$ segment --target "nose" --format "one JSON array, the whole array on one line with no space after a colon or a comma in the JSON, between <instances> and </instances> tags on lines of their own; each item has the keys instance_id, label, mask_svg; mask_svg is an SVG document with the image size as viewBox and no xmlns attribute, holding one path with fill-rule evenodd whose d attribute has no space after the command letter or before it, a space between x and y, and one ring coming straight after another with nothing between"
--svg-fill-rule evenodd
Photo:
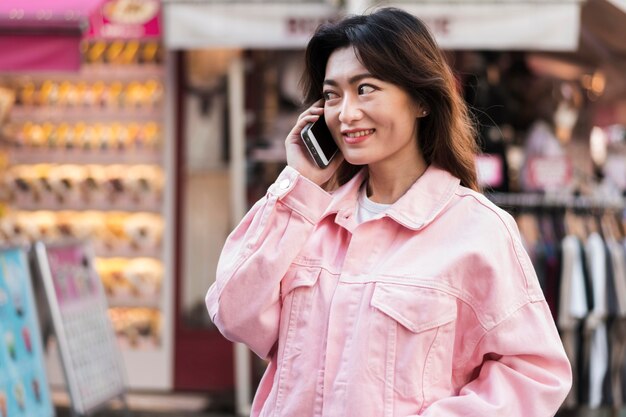
<instances>
[{"instance_id":1,"label":"nose","mask_svg":"<svg viewBox=\"0 0 626 417\"><path fill-rule=\"evenodd\" d=\"M363 115L357 98L351 95L346 95L343 100L341 104L339 116L339 120L341 123L348 124L355 121L360 119Z\"/></svg>"}]
</instances>

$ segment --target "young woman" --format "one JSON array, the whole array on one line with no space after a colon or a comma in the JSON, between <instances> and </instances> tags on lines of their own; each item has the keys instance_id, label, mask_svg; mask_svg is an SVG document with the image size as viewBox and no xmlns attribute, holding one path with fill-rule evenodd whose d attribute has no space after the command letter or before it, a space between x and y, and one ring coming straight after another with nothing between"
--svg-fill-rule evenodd
<instances>
[{"instance_id":1,"label":"young woman","mask_svg":"<svg viewBox=\"0 0 626 417\"><path fill-rule=\"evenodd\" d=\"M252 416L463 417L553 417L570 388L571 372L560 339L513 219L478 193L474 163L475 139L465 105L456 90L454 76L422 21L398 9L382 9L369 15L352 17L319 27L306 50L305 94L310 106L300 117L286 140L288 165L262 199L258 201L226 241L219 263L216 282L209 290L206 301L211 318L228 339L244 343L270 363L255 396ZM300 130L323 114L341 152L326 169L317 169L300 140Z\"/></svg>"}]
</instances>

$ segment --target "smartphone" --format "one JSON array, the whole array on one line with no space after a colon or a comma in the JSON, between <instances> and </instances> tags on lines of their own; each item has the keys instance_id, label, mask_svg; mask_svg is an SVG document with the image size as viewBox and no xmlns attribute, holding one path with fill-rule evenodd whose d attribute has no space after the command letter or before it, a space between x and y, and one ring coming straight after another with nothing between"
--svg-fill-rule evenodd
<instances>
[{"instance_id":1,"label":"smartphone","mask_svg":"<svg viewBox=\"0 0 626 417\"><path fill-rule=\"evenodd\" d=\"M326 168L338 151L338 147L331 134L328 128L323 115L322 114L316 122L307 124L301 132L301 137L308 151L315 162L320 168Z\"/></svg>"}]
</instances>

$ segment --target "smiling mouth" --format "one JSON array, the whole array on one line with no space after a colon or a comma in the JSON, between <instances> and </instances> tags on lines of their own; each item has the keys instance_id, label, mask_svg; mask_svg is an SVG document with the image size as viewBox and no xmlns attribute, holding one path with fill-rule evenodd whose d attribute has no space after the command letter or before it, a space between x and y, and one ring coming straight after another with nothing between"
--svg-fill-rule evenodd
<instances>
[{"instance_id":1,"label":"smiling mouth","mask_svg":"<svg viewBox=\"0 0 626 417\"><path fill-rule=\"evenodd\" d=\"M345 133L344 135L350 138L357 138L368 135L374 133L375 129L367 129L369 130L364 130L355 132Z\"/></svg>"}]
</instances>

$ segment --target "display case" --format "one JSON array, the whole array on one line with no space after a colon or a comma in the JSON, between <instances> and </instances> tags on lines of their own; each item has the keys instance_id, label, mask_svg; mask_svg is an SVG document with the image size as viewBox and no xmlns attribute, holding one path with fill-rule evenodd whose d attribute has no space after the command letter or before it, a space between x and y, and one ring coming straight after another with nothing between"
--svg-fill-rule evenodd
<instances>
[{"instance_id":1,"label":"display case","mask_svg":"<svg viewBox=\"0 0 626 417\"><path fill-rule=\"evenodd\" d=\"M166 68L159 40L113 40L93 39L82 42L84 62L78 73L30 73L0 74L0 86L14 91L16 100L2 133L8 163L2 178L3 196L7 209L0 219L0 238L5 242L23 244L38 240L91 239L96 256L96 267L108 297L109 314L122 349L130 387L146 389L171 388L171 292L172 275L169 271L173 249L166 244L173 213L168 182L173 162L166 141L165 102ZM50 378L53 384L62 380L51 353Z\"/></svg>"}]
</instances>

